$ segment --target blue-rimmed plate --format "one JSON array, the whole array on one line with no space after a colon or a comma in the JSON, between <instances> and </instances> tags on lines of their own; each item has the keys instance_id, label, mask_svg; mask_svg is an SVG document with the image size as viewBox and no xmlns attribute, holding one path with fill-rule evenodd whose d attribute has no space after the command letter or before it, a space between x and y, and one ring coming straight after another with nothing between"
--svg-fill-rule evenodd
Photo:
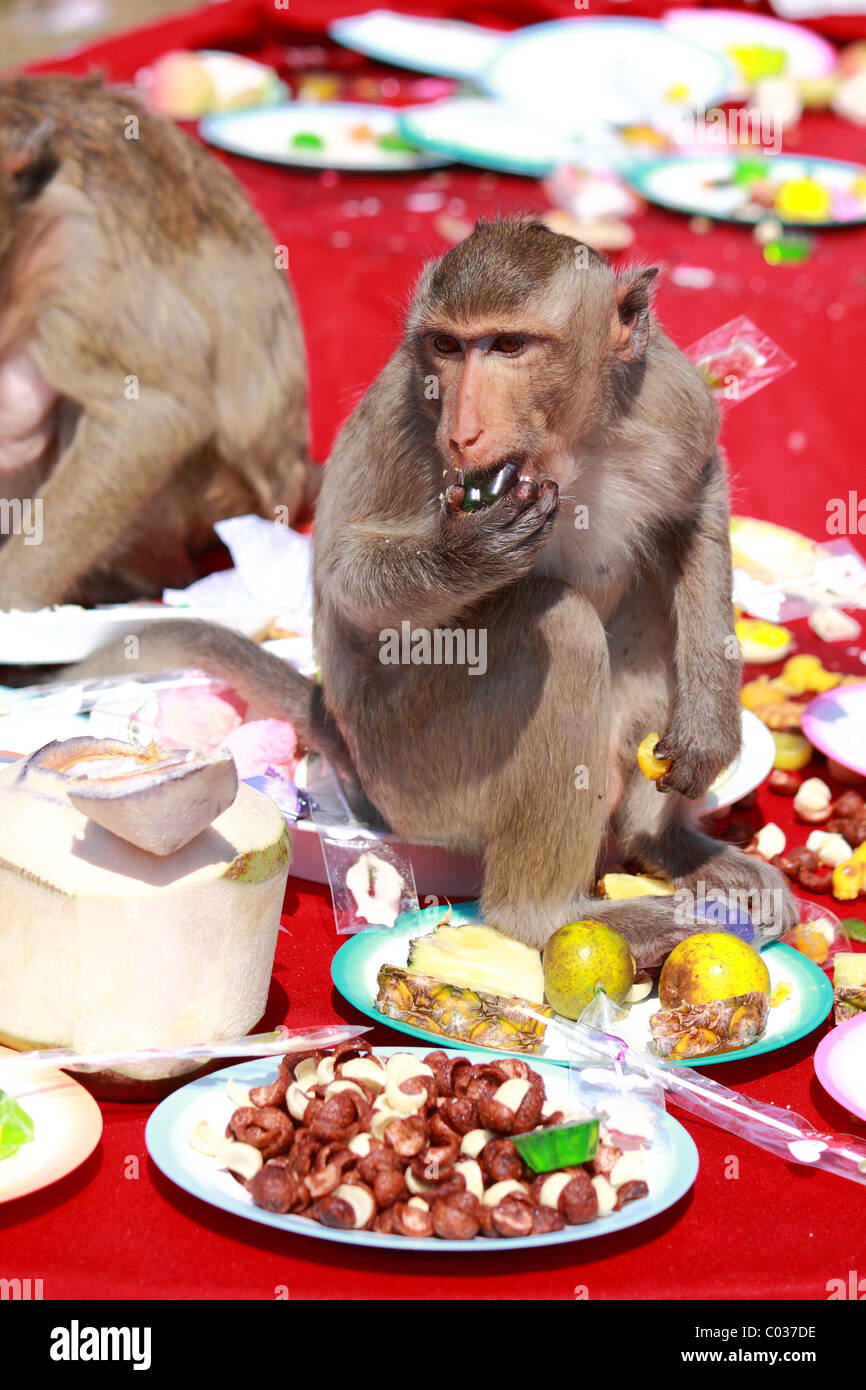
<instances>
[{"instance_id":1,"label":"blue-rimmed plate","mask_svg":"<svg viewBox=\"0 0 866 1390\"><path fill-rule=\"evenodd\" d=\"M191 1147L188 1134L195 1123L204 1118L221 1135L235 1107L225 1088L228 1076L247 1088L274 1080L277 1068L273 1058L249 1062L197 1079L165 1099L152 1114L145 1129L148 1152L162 1172L185 1191L226 1212L297 1235L333 1241L355 1246L438 1252L498 1252L504 1246L510 1249L558 1245L609 1234L640 1224L670 1207L691 1188L698 1170L698 1153L690 1136L678 1122L666 1114L660 1117L662 1141L646 1151L645 1160L649 1196L627 1204L622 1210L588 1224L570 1227L549 1234L493 1241L480 1237L469 1240L414 1239L371 1232L330 1229L302 1216L274 1214L254 1205L248 1192L225 1170L220 1170L216 1162ZM564 1107L569 1103L568 1074L564 1069L530 1060L544 1082L549 1100ZM397 1052L425 1053L429 1048L381 1048L375 1049L376 1055L389 1056ZM452 1055L490 1057L493 1053L470 1048L450 1048Z\"/></svg>"},{"instance_id":2,"label":"blue-rimmed plate","mask_svg":"<svg viewBox=\"0 0 866 1390\"><path fill-rule=\"evenodd\" d=\"M828 978L821 969L801 953L782 943L773 943L762 952L778 1002L772 1007L766 1033L751 1046L727 1053L684 1060L679 1065L703 1066L743 1060L777 1050L803 1037L823 1022L833 1005L833 990ZM431 932L443 917L446 909L437 905L413 914L403 914L391 930L369 929L354 935L338 950L332 961L332 980L339 993L358 1010L378 1022L435 1046L450 1042L447 1038L385 1016L375 1006L378 971L384 963L405 967L412 938ZM649 1043L649 1017L660 1008L655 988L650 997L631 1007L627 1021L616 1028L627 1044L641 1050ZM567 1066L569 1053L563 1038L551 1024L538 1054L539 1060ZM451 923L478 921L478 903L462 903L451 908Z\"/></svg>"},{"instance_id":3,"label":"blue-rimmed plate","mask_svg":"<svg viewBox=\"0 0 866 1390\"><path fill-rule=\"evenodd\" d=\"M736 88L737 72L728 57L671 32L652 19L607 17L591 18L576 17L534 25L512 33L493 55L480 76L481 86L492 95L540 113L567 121L571 129L597 126L602 122L625 126L653 121L666 109L710 109Z\"/></svg>"},{"instance_id":4,"label":"blue-rimmed plate","mask_svg":"<svg viewBox=\"0 0 866 1390\"><path fill-rule=\"evenodd\" d=\"M866 197L851 190L866 188L866 167L847 162L816 157L773 154L759 148L751 155L742 157L725 153L668 156L625 169L625 178L647 200L672 211L750 225L771 217L784 225L805 230L866 223ZM753 165L757 159L766 165L766 180L777 187L784 183L809 179L821 184L830 196L830 211L826 216L814 217L798 216L755 204L749 200L746 184L733 182L739 166L747 163Z\"/></svg>"},{"instance_id":5,"label":"blue-rimmed plate","mask_svg":"<svg viewBox=\"0 0 866 1390\"><path fill-rule=\"evenodd\" d=\"M199 124L199 132L208 143L234 154L279 165L363 172L403 172L440 166L449 161L426 151L402 148L395 109L366 103L295 102L207 116Z\"/></svg>"}]
</instances>

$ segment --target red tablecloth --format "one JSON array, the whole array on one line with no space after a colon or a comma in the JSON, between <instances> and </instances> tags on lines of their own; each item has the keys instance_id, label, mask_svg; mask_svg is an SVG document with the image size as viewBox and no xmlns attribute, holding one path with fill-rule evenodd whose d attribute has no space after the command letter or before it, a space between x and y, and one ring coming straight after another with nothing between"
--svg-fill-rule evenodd
<instances>
[{"instance_id":1,"label":"red tablecloth","mask_svg":"<svg viewBox=\"0 0 866 1390\"><path fill-rule=\"evenodd\" d=\"M631 1231L575 1245L512 1255L497 1247L472 1258L358 1251L275 1232L217 1212L180 1192L157 1172L146 1155L143 1129L151 1107L108 1103L101 1147L76 1173L41 1193L0 1207L2 1273L43 1278L44 1298L272 1298L280 1285L294 1298L572 1298L583 1285L591 1298L827 1298L828 1282L862 1266L863 1189L783 1162L712 1128L688 1120L702 1162L694 1189L670 1211ZM769 268L747 230L716 226L709 235L697 235L682 218L649 208L638 220L634 259L709 267L717 274L712 290L681 289L662 277L657 311L682 346L744 312L798 361L799 368L751 400L730 408L724 426L736 510L793 525L822 539L828 502L863 481L861 371L866 303L866 231L852 230L820 235L805 265ZM280 243L287 245L310 358L314 451L325 458L337 428L394 348L408 291L423 259L444 249L432 212L409 211L406 196L422 189L440 192L450 213L470 216L546 207L539 184L460 168L423 176L329 176L228 160ZM288 12L251 0L230 0L42 65L77 73L99 66L114 80L129 80L140 65L173 46L238 46L278 62L284 44L317 41L327 18L361 8L351 0L294 0ZM355 1016L330 987L329 963L338 944L327 890L290 879L267 1023L289 1017L295 1026ZM732 1062L713 1074L754 1097L792 1108L823 1128L866 1133L824 1094L814 1077L811 1058L821 1031L784 1050L752 1062ZM562 0L508 0L464 6L432 0L425 12L456 13L505 27L574 10ZM866 132L821 115L803 120L797 149L866 161ZM790 804L763 791L759 801L766 816L791 829ZM372 1040L393 1043L400 1037L381 1027Z\"/></svg>"}]
</instances>

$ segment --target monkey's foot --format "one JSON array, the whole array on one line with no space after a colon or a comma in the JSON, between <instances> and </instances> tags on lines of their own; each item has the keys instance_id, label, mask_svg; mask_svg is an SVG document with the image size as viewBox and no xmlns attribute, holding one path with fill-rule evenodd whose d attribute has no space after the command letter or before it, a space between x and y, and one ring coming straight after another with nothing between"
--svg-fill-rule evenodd
<instances>
[{"instance_id":1,"label":"monkey's foot","mask_svg":"<svg viewBox=\"0 0 866 1390\"><path fill-rule=\"evenodd\" d=\"M764 939L777 938L795 926L800 918L797 903L786 878L777 868L732 846L721 848L696 870L675 880L677 891L674 898L684 907L688 905L687 893L693 898L695 909L699 912L703 901L721 902L731 911L739 910L748 913L754 925L761 928Z\"/></svg>"},{"instance_id":2,"label":"monkey's foot","mask_svg":"<svg viewBox=\"0 0 866 1390\"><path fill-rule=\"evenodd\" d=\"M639 970L660 965L673 948L681 941L694 934L696 929L694 919L678 905L677 895L663 897L651 897L612 901L587 897L578 899L570 905L564 921L585 920L599 921L608 925L625 938Z\"/></svg>"}]
</instances>

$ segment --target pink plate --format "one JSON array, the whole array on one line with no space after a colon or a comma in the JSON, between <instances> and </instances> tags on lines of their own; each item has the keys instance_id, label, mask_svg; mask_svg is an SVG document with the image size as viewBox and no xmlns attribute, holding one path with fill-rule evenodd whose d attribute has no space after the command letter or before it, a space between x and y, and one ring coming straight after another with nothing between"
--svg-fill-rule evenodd
<instances>
[{"instance_id":1,"label":"pink plate","mask_svg":"<svg viewBox=\"0 0 866 1390\"><path fill-rule=\"evenodd\" d=\"M866 1013L848 1020L833 1029L824 1037L815 1053L814 1062L816 1076L823 1087L833 1099L858 1118L866 1120Z\"/></svg>"},{"instance_id":2,"label":"pink plate","mask_svg":"<svg viewBox=\"0 0 866 1390\"><path fill-rule=\"evenodd\" d=\"M866 777L866 680L861 684L843 686L820 695L809 704L802 714L802 732L813 746L830 758L858 774Z\"/></svg>"},{"instance_id":3,"label":"pink plate","mask_svg":"<svg viewBox=\"0 0 866 1390\"><path fill-rule=\"evenodd\" d=\"M90 1155L101 1137L103 1125L100 1109L93 1097L67 1074L54 1070L26 1070L18 1065L4 1067L4 1058L18 1055L6 1047L0 1049L0 1088L15 1096L33 1121L35 1133L32 1141L22 1146L17 1153L0 1162L0 1203L38 1191L65 1176L76 1168Z\"/></svg>"}]
</instances>

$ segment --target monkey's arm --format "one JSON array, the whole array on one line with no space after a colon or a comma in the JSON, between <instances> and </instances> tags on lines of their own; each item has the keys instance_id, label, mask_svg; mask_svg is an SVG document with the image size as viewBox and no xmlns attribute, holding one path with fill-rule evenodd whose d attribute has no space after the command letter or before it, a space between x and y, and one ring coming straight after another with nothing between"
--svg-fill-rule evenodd
<instances>
[{"instance_id":1,"label":"monkey's arm","mask_svg":"<svg viewBox=\"0 0 866 1390\"><path fill-rule=\"evenodd\" d=\"M727 490L722 461L715 455L705 469L706 480L699 513L682 551L674 585L676 693L670 724L658 746L658 756L672 758L671 768L658 784L661 790L674 789L693 799L703 796L718 773L736 757L741 744L740 657L734 626Z\"/></svg>"},{"instance_id":2,"label":"monkey's arm","mask_svg":"<svg viewBox=\"0 0 866 1390\"><path fill-rule=\"evenodd\" d=\"M86 404L71 442L42 491L42 545L27 544L29 537L11 535L0 552L0 608L36 609L62 601L124 534L131 516L157 492L191 450L204 441L210 428L206 411L193 409L190 402L141 382L139 399L124 399L122 377L112 390Z\"/></svg>"},{"instance_id":3,"label":"monkey's arm","mask_svg":"<svg viewBox=\"0 0 866 1390\"><path fill-rule=\"evenodd\" d=\"M331 598L360 631L373 632L407 621L432 626L452 619L480 599L529 572L540 546L552 527L558 507L558 490L555 484L526 482L517 485L494 505L475 513L464 513L450 488L443 501L438 528L432 537L394 527L385 528L370 521L354 526L351 539L330 567Z\"/></svg>"}]
</instances>

